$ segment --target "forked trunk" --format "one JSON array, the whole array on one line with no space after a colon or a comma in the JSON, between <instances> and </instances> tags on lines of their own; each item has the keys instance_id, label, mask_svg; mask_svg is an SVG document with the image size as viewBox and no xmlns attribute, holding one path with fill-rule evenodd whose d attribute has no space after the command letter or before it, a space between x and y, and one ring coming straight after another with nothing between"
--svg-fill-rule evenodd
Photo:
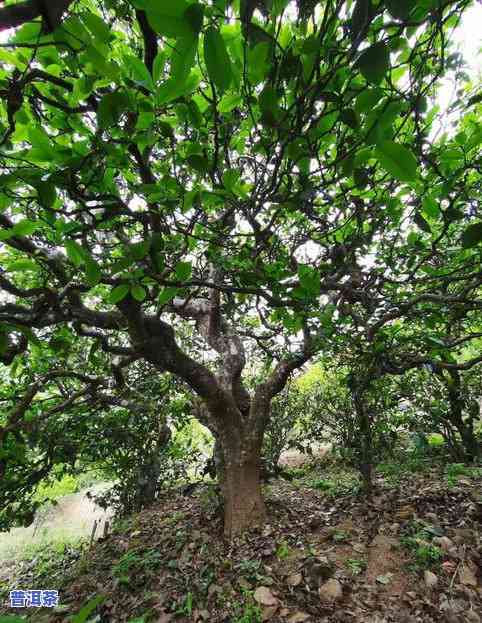
<instances>
[{"instance_id":1,"label":"forked trunk","mask_svg":"<svg viewBox=\"0 0 482 623\"><path fill-rule=\"evenodd\" d=\"M266 517L266 508L262 496L260 476L260 465L259 456L239 463L228 462L225 466L224 470L222 488L224 499L224 533L230 539L243 531L263 524Z\"/></svg>"}]
</instances>

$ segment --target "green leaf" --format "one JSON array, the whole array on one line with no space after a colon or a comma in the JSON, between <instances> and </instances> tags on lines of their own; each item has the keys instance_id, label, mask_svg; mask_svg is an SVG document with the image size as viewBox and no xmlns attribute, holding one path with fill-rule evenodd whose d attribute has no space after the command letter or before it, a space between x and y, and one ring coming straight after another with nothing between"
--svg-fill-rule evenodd
<instances>
[{"instance_id":1,"label":"green leaf","mask_svg":"<svg viewBox=\"0 0 482 623\"><path fill-rule=\"evenodd\" d=\"M355 110L359 113L364 113L370 111L379 103L383 96L381 89L374 87L376 88L367 89L358 95L355 105Z\"/></svg>"},{"instance_id":2,"label":"green leaf","mask_svg":"<svg viewBox=\"0 0 482 623\"><path fill-rule=\"evenodd\" d=\"M133 79L149 89L152 93L155 89L152 77L149 71L146 66L142 60L132 55L124 56L124 63Z\"/></svg>"},{"instance_id":3,"label":"green leaf","mask_svg":"<svg viewBox=\"0 0 482 623\"><path fill-rule=\"evenodd\" d=\"M169 302L176 296L177 292L177 288L169 287L167 287L162 290L159 295L158 299L159 305L164 305Z\"/></svg>"},{"instance_id":4,"label":"green leaf","mask_svg":"<svg viewBox=\"0 0 482 623\"><path fill-rule=\"evenodd\" d=\"M463 233L461 238L462 246L465 248L469 248L473 247L482 242L482 221L475 223L468 226Z\"/></svg>"},{"instance_id":5,"label":"green leaf","mask_svg":"<svg viewBox=\"0 0 482 623\"><path fill-rule=\"evenodd\" d=\"M104 44L108 43L112 35L110 28L99 16L91 12L86 12L82 14L82 19L86 26L89 31L99 40Z\"/></svg>"},{"instance_id":6,"label":"green leaf","mask_svg":"<svg viewBox=\"0 0 482 623\"><path fill-rule=\"evenodd\" d=\"M204 10L204 6L196 3L189 5L184 14L184 18L188 21L194 33L197 34L201 31L203 26Z\"/></svg>"},{"instance_id":7,"label":"green leaf","mask_svg":"<svg viewBox=\"0 0 482 623\"><path fill-rule=\"evenodd\" d=\"M89 285L94 286L98 284L102 276L101 270L97 262L89 255L89 256L85 258L85 271L87 279Z\"/></svg>"},{"instance_id":8,"label":"green leaf","mask_svg":"<svg viewBox=\"0 0 482 623\"><path fill-rule=\"evenodd\" d=\"M375 84L379 84L384 78L390 67L390 58L389 49L382 41L362 52L355 64L355 68L359 69L359 70L368 82Z\"/></svg>"},{"instance_id":9,"label":"green leaf","mask_svg":"<svg viewBox=\"0 0 482 623\"><path fill-rule=\"evenodd\" d=\"M191 262L178 262L175 267L175 272L176 278L180 281L184 281L190 278L192 271L192 267Z\"/></svg>"},{"instance_id":10,"label":"green leaf","mask_svg":"<svg viewBox=\"0 0 482 623\"><path fill-rule=\"evenodd\" d=\"M18 223L13 226L12 231L12 235L21 237L24 236L28 236L32 234L39 228L39 224L37 222L27 219L23 219Z\"/></svg>"},{"instance_id":11,"label":"green leaf","mask_svg":"<svg viewBox=\"0 0 482 623\"><path fill-rule=\"evenodd\" d=\"M76 242L72 240L67 240L64 245L67 253L68 258L71 260L72 264L76 267L80 267L84 262L85 257L83 248Z\"/></svg>"},{"instance_id":12,"label":"green leaf","mask_svg":"<svg viewBox=\"0 0 482 623\"><path fill-rule=\"evenodd\" d=\"M166 60L166 56L164 51L159 51L154 60L153 67L153 81L158 82L163 72Z\"/></svg>"},{"instance_id":13,"label":"green leaf","mask_svg":"<svg viewBox=\"0 0 482 623\"><path fill-rule=\"evenodd\" d=\"M319 271L310 266L300 264L298 267L298 273L300 284L300 286L310 294L313 295L319 295L321 290L320 279L320 275Z\"/></svg>"},{"instance_id":14,"label":"green leaf","mask_svg":"<svg viewBox=\"0 0 482 623\"><path fill-rule=\"evenodd\" d=\"M97 122L100 129L105 129L114 125L119 121L120 117L129 107L129 101L127 95L123 92L116 92L114 93L108 93L103 96L99 104L97 111Z\"/></svg>"},{"instance_id":15,"label":"green leaf","mask_svg":"<svg viewBox=\"0 0 482 623\"><path fill-rule=\"evenodd\" d=\"M416 4L416 0L384 0L384 3L387 8L388 12L395 18L401 20L408 20L412 11Z\"/></svg>"},{"instance_id":16,"label":"green leaf","mask_svg":"<svg viewBox=\"0 0 482 623\"><path fill-rule=\"evenodd\" d=\"M28 271L34 271L38 270L39 266L33 261L25 259L21 259L13 262L8 265L8 271L17 271L21 272Z\"/></svg>"},{"instance_id":17,"label":"green leaf","mask_svg":"<svg viewBox=\"0 0 482 623\"><path fill-rule=\"evenodd\" d=\"M376 154L380 163L385 170L399 180L407 182L414 181L417 175L418 164L413 154L407 148L392 141L381 141L376 148Z\"/></svg>"},{"instance_id":18,"label":"green leaf","mask_svg":"<svg viewBox=\"0 0 482 623\"><path fill-rule=\"evenodd\" d=\"M190 5L184 0L163 0L155 3L151 1L146 8L147 17L153 29L160 35L172 38L189 37L195 33L199 32L201 24L199 22L199 10L190 8L194 5Z\"/></svg>"},{"instance_id":19,"label":"green leaf","mask_svg":"<svg viewBox=\"0 0 482 623\"><path fill-rule=\"evenodd\" d=\"M113 289L110 293L108 299L108 303L115 304L119 302L124 299L130 290L130 284L120 284Z\"/></svg>"},{"instance_id":20,"label":"green leaf","mask_svg":"<svg viewBox=\"0 0 482 623\"><path fill-rule=\"evenodd\" d=\"M359 121L357 113L352 108L343 109L340 113L339 119L344 123L353 129L357 129L359 126Z\"/></svg>"},{"instance_id":21,"label":"green leaf","mask_svg":"<svg viewBox=\"0 0 482 623\"><path fill-rule=\"evenodd\" d=\"M137 301L142 302L145 300L147 294L145 289L141 286L137 284L136 284L132 286L130 290L132 295Z\"/></svg>"},{"instance_id":22,"label":"green leaf","mask_svg":"<svg viewBox=\"0 0 482 623\"><path fill-rule=\"evenodd\" d=\"M255 47L248 50L248 79L255 85L263 81L263 80L269 71L269 62L270 44L266 42L262 42L255 45Z\"/></svg>"},{"instance_id":23,"label":"green leaf","mask_svg":"<svg viewBox=\"0 0 482 623\"><path fill-rule=\"evenodd\" d=\"M366 31L371 21L373 13L373 8L371 4L371 0L357 0L353 12L351 20L351 31L352 39L355 40Z\"/></svg>"},{"instance_id":24,"label":"green leaf","mask_svg":"<svg viewBox=\"0 0 482 623\"><path fill-rule=\"evenodd\" d=\"M219 102L218 105L218 111L222 113L229 113L235 108L241 105L242 101L241 95L235 93L224 96Z\"/></svg>"},{"instance_id":25,"label":"green leaf","mask_svg":"<svg viewBox=\"0 0 482 623\"><path fill-rule=\"evenodd\" d=\"M421 213L416 213L414 216L414 221L420 229L428 233L431 233L431 228L429 224L422 215Z\"/></svg>"},{"instance_id":26,"label":"green leaf","mask_svg":"<svg viewBox=\"0 0 482 623\"><path fill-rule=\"evenodd\" d=\"M189 36L178 39L174 48L171 53L171 66L170 79L160 86L158 90L158 103L161 104L172 100L178 97L184 93L186 82L194 62L197 49L198 40L198 36L191 33Z\"/></svg>"},{"instance_id":27,"label":"green leaf","mask_svg":"<svg viewBox=\"0 0 482 623\"><path fill-rule=\"evenodd\" d=\"M422 203L423 209L423 213L427 216L434 219L438 218L440 215L440 209L438 204L435 200L431 195L428 195L423 198Z\"/></svg>"},{"instance_id":28,"label":"green leaf","mask_svg":"<svg viewBox=\"0 0 482 623\"><path fill-rule=\"evenodd\" d=\"M229 169L224 172L222 178L223 184L227 190L231 192L235 192L235 187L238 182L240 178L240 171L237 169Z\"/></svg>"},{"instance_id":29,"label":"green leaf","mask_svg":"<svg viewBox=\"0 0 482 623\"><path fill-rule=\"evenodd\" d=\"M99 605L105 601L105 597L99 595L94 598L84 605L78 613L70 618L70 623L86 623L92 614L96 609Z\"/></svg>"},{"instance_id":30,"label":"green leaf","mask_svg":"<svg viewBox=\"0 0 482 623\"><path fill-rule=\"evenodd\" d=\"M36 185L39 202L44 208L51 208L54 204L57 197L55 185L50 182L42 181Z\"/></svg>"},{"instance_id":31,"label":"green leaf","mask_svg":"<svg viewBox=\"0 0 482 623\"><path fill-rule=\"evenodd\" d=\"M259 95L259 104L262 114L263 123L271 127L277 126L279 115L278 99L276 91L271 85L267 85Z\"/></svg>"},{"instance_id":32,"label":"green leaf","mask_svg":"<svg viewBox=\"0 0 482 623\"><path fill-rule=\"evenodd\" d=\"M218 29L210 27L205 34L204 39L204 56L209 76L212 81L222 93L230 86L232 79L232 71L231 62L222 36Z\"/></svg>"},{"instance_id":33,"label":"green leaf","mask_svg":"<svg viewBox=\"0 0 482 623\"><path fill-rule=\"evenodd\" d=\"M192 168L201 173L204 174L209 170L209 161L203 156L199 154L192 154L187 157L186 161Z\"/></svg>"}]
</instances>

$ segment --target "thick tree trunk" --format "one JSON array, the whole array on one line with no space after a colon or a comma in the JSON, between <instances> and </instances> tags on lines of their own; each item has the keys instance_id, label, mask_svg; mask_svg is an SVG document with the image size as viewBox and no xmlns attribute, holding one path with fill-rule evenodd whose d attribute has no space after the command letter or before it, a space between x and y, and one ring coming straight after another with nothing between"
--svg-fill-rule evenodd
<instances>
[{"instance_id":1,"label":"thick tree trunk","mask_svg":"<svg viewBox=\"0 0 482 623\"><path fill-rule=\"evenodd\" d=\"M260 448L259 444L245 438L241 435L233 436L228 439L224 438L224 444L218 436L214 451L214 456L218 480L223 498L224 508L224 532L226 537L231 538L246 530L263 524L266 518L266 510L261 489ZM240 448L244 441L245 448ZM248 450L245 446L251 446Z\"/></svg>"},{"instance_id":2,"label":"thick tree trunk","mask_svg":"<svg viewBox=\"0 0 482 623\"><path fill-rule=\"evenodd\" d=\"M263 524L266 518L266 510L261 490L260 469L259 457L251 457L247 460L235 461L228 461L224 466L222 489L224 500L224 532L227 537L231 538L246 530Z\"/></svg>"},{"instance_id":3,"label":"thick tree trunk","mask_svg":"<svg viewBox=\"0 0 482 623\"><path fill-rule=\"evenodd\" d=\"M462 396L462 383L460 373L456 370L448 372L451 382L446 383L450 409L450 414L449 418L451 422L459 432L464 453L463 458L470 461L476 460L479 456L480 452L480 448L473 426L473 420L470 416L464 421L464 400Z\"/></svg>"}]
</instances>

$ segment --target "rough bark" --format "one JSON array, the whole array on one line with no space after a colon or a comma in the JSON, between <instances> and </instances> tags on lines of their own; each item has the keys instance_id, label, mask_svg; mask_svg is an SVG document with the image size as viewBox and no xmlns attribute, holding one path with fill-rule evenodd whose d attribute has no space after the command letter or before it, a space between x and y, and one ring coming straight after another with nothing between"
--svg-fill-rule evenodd
<instances>
[{"instance_id":1,"label":"rough bark","mask_svg":"<svg viewBox=\"0 0 482 623\"><path fill-rule=\"evenodd\" d=\"M260 449L258 445L248 448L249 440L240 440L240 434L217 443L216 450L216 467L224 503L224 532L226 537L232 538L246 530L263 524L266 517L266 509L261 490Z\"/></svg>"},{"instance_id":2,"label":"rough bark","mask_svg":"<svg viewBox=\"0 0 482 623\"><path fill-rule=\"evenodd\" d=\"M456 370L448 370L449 380L441 373L447 388L450 411L449 419L459 433L465 456L461 457L471 461L476 460L480 454L480 446L475 434L473 426L473 418L469 416L467 419L464 419L464 408L465 402L462 393L462 383L460 373Z\"/></svg>"},{"instance_id":3,"label":"rough bark","mask_svg":"<svg viewBox=\"0 0 482 623\"><path fill-rule=\"evenodd\" d=\"M260 479L260 465L259 456L239 463L231 461L226 465L223 493L224 503L224 532L227 537L231 538L250 528L264 524L266 516L266 509L262 495Z\"/></svg>"}]
</instances>

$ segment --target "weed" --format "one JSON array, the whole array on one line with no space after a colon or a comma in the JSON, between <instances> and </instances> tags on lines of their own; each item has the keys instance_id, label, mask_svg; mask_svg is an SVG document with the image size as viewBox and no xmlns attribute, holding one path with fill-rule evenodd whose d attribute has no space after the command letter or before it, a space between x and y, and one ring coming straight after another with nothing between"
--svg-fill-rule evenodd
<instances>
[{"instance_id":1,"label":"weed","mask_svg":"<svg viewBox=\"0 0 482 623\"><path fill-rule=\"evenodd\" d=\"M276 556L281 560L282 560L288 557L291 551L288 545L285 541L282 541L278 546L276 550Z\"/></svg>"},{"instance_id":2,"label":"weed","mask_svg":"<svg viewBox=\"0 0 482 623\"><path fill-rule=\"evenodd\" d=\"M191 617L193 610L193 597L191 592L189 591L186 596L181 606L176 610L175 615L182 615L186 616Z\"/></svg>"},{"instance_id":3,"label":"weed","mask_svg":"<svg viewBox=\"0 0 482 623\"><path fill-rule=\"evenodd\" d=\"M337 530L333 533L332 537L333 541L338 542L344 542L348 540L350 535L346 532L341 530Z\"/></svg>"},{"instance_id":4,"label":"weed","mask_svg":"<svg viewBox=\"0 0 482 623\"><path fill-rule=\"evenodd\" d=\"M324 492L327 497L334 498L346 495L358 493L359 485L358 478L351 472L344 470L337 470L330 474L331 478L315 478L307 483L313 488Z\"/></svg>"},{"instance_id":5,"label":"weed","mask_svg":"<svg viewBox=\"0 0 482 623\"><path fill-rule=\"evenodd\" d=\"M243 559L237 566L237 570L239 570L241 575L245 575L249 579L250 577L254 579L261 568L261 564L259 560L255 560Z\"/></svg>"},{"instance_id":6,"label":"weed","mask_svg":"<svg viewBox=\"0 0 482 623\"><path fill-rule=\"evenodd\" d=\"M403 457L402 459L379 463L376 470L393 483L398 483L406 477L410 473L422 473L431 467L431 462L425 457L416 452L412 452Z\"/></svg>"},{"instance_id":7,"label":"weed","mask_svg":"<svg viewBox=\"0 0 482 623\"><path fill-rule=\"evenodd\" d=\"M359 575L363 572L367 565L366 561L358 559L347 559L346 563L350 570L353 576Z\"/></svg>"},{"instance_id":8,"label":"weed","mask_svg":"<svg viewBox=\"0 0 482 623\"><path fill-rule=\"evenodd\" d=\"M334 484L328 480L324 479L320 479L312 482L312 487L319 490L325 491L329 491L333 489L334 488Z\"/></svg>"},{"instance_id":9,"label":"weed","mask_svg":"<svg viewBox=\"0 0 482 623\"><path fill-rule=\"evenodd\" d=\"M143 552L132 550L125 553L121 558L118 563L112 567L112 574L117 577L120 583L125 584L129 583L130 579L129 574L134 570L147 570L158 567L162 559L161 555L157 550L151 549Z\"/></svg>"},{"instance_id":10,"label":"weed","mask_svg":"<svg viewBox=\"0 0 482 623\"><path fill-rule=\"evenodd\" d=\"M421 527L416 522L412 526L413 534L408 536L403 536L400 540L401 544L409 550L414 560L414 562L412 566L414 570L427 569L432 567L442 559L443 555L442 550L437 546L430 542L434 535L427 528Z\"/></svg>"},{"instance_id":11,"label":"weed","mask_svg":"<svg viewBox=\"0 0 482 623\"><path fill-rule=\"evenodd\" d=\"M185 516L184 512L180 511L176 511L178 512L175 512L170 516L165 519L164 522L167 525L173 525L177 523L182 520Z\"/></svg>"},{"instance_id":12,"label":"weed","mask_svg":"<svg viewBox=\"0 0 482 623\"><path fill-rule=\"evenodd\" d=\"M253 599L252 592L242 588L242 593L245 599L245 602L233 602L235 618L232 619L232 623L262 623L262 614L259 606L254 603Z\"/></svg>"}]
</instances>

